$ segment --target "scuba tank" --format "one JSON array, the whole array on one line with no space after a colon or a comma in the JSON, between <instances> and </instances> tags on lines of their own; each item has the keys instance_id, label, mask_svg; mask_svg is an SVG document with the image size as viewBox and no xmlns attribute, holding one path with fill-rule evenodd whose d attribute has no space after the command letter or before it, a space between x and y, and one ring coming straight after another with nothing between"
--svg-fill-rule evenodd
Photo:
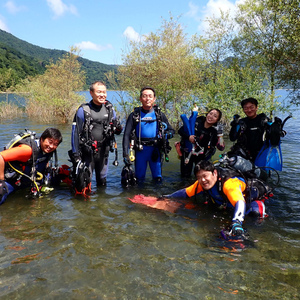
<instances>
[{"instance_id":1,"label":"scuba tank","mask_svg":"<svg viewBox=\"0 0 300 300\"><path fill-rule=\"evenodd\" d=\"M219 161L219 162L225 166L228 166L243 173L248 173L249 175L253 172L254 177L259 178L265 180L267 176L267 172L261 168L257 167L249 160L237 155L229 157L225 154L227 153L223 154Z\"/></svg>"},{"instance_id":2,"label":"scuba tank","mask_svg":"<svg viewBox=\"0 0 300 300\"><path fill-rule=\"evenodd\" d=\"M25 129L25 131L18 134L15 134L14 136L8 143L4 148L4 150L7 150L11 148L17 143L23 139L27 138L28 137L32 137L33 141L35 138L36 133L29 130Z\"/></svg>"},{"instance_id":3,"label":"scuba tank","mask_svg":"<svg viewBox=\"0 0 300 300\"><path fill-rule=\"evenodd\" d=\"M31 176L29 176L16 168L9 162L8 163L9 167L16 173L14 174L19 173L20 177L24 176L31 180L33 184L32 192L31 195L39 197L40 195L38 182L37 184L36 180L42 180L43 176L44 175L38 172L37 173L38 177L36 177L35 160L35 155L34 151L33 144L35 141L35 137L36 133L31 131L27 129L25 129L25 131L18 134L15 134L12 140L8 142L8 144L4 147L4 151L12 148L18 143L22 140L30 137L30 143L32 150L32 165ZM13 177L12 173L8 173L10 174L7 174L6 178Z\"/></svg>"},{"instance_id":4,"label":"scuba tank","mask_svg":"<svg viewBox=\"0 0 300 300\"><path fill-rule=\"evenodd\" d=\"M246 172L252 170L253 168L253 163L250 161L245 159L240 156L234 156L229 158L229 165L235 169L236 169L242 172Z\"/></svg>"}]
</instances>

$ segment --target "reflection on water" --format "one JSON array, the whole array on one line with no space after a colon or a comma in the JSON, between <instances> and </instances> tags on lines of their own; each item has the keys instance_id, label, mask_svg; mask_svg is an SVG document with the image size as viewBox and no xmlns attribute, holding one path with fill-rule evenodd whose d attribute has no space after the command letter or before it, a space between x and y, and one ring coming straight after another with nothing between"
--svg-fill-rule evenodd
<instances>
[{"instance_id":1,"label":"reflection on water","mask_svg":"<svg viewBox=\"0 0 300 300\"><path fill-rule=\"evenodd\" d=\"M267 207L269 218L260 223L247 219L245 225L250 236L249 242L244 245L234 245L226 243L219 238L219 232L230 218L227 212L216 212L205 210L175 214L156 210L131 203L127 198L139 193L158 196L183 187L190 183L181 181L179 174L179 161L173 148L170 157L170 162L164 165L164 183L154 187L150 179L146 182L145 186L126 190L122 189L120 182L122 163L117 167L112 166L114 155L110 156L110 167L107 188L97 189L93 180L94 194L87 200L73 197L66 186L62 186L40 199L26 199L23 192L18 192L8 199L0 208L0 265L1 269L0 290L0 299L298 299L300 276L299 251L300 246L299 171L300 158L297 145L299 145L299 123L296 115L293 120L289 120L285 127L289 134L283 139L282 147L285 167L281 173L281 181L272 199L268 200ZM46 128L55 124L42 125L26 118L12 124L0 124L1 140L1 148L9 141L12 134L28 128L40 134ZM63 144L58 148L59 162L69 164L67 154L70 147L70 125L58 125L64 136ZM122 136L117 138L120 153Z\"/></svg>"}]
</instances>

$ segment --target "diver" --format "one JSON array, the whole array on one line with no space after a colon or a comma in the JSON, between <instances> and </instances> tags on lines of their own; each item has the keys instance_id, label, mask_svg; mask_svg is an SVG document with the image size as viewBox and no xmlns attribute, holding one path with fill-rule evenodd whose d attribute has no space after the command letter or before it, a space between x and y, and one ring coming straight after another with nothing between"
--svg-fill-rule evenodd
<instances>
[{"instance_id":1,"label":"diver","mask_svg":"<svg viewBox=\"0 0 300 300\"><path fill-rule=\"evenodd\" d=\"M239 115L234 115L229 135L231 141L237 141L231 148L227 155L230 157L235 156L239 156L254 163L256 166L273 168L273 169L281 171L282 169L282 156L280 144L280 139L286 135L286 133L283 129L284 124L290 116L283 121L277 117L274 118L274 122L271 122L267 116L263 113L257 115L258 105L258 101L254 98L248 98L241 101L241 105L246 116L247 117L241 119Z\"/></svg>"},{"instance_id":2,"label":"diver","mask_svg":"<svg viewBox=\"0 0 300 300\"><path fill-rule=\"evenodd\" d=\"M167 162L168 160L168 154L171 149L169 145L168 140L173 137L175 132L169 123L167 118L164 113L162 113L159 107L155 105L156 97L155 90L151 87L143 87L140 92L140 102L142 103L142 107L137 107L129 116L127 120L123 138L123 156L125 165L129 166L135 163L135 174L136 178L139 183L144 181L148 162L150 167L153 179L159 183L162 179L162 158L164 154ZM133 155L133 151L135 152L135 156Z\"/></svg>"},{"instance_id":3,"label":"diver","mask_svg":"<svg viewBox=\"0 0 300 300\"><path fill-rule=\"evenodd\" d=\"M28 131L15 136L15 137L0 154L0 204L2 204L6 199L8 195L17 190L31 187L31 196L39 196L42 184L49 184L47 181L49 180L47 172L49 171L49 163L58 146L62 141L62 136L59 130L55 128L49 128L44 131L39 139L35 139L35 133Z\"/></svg>"},{"instance_id":4,"label":"diver","mask_svg":"<svg viewBox=\"0 0 300 300\"><path fill-rule=\"evenodd\" d=\"M74 178L75 182L82 177L87 181L88 187L84 186L82 182L78 185L82 187L77 192L82 194L82 188L86 189L85 192L91 192L91 183L93 171L95 171L97 186L106 186L107 175L108 171L108 162L109 152L116 150L116 143L114 135L122 133L122 127L117 116L112 104L107 99L107 92L106 85L100 81L95 81L90 86L90 95L92 96L92 100L88 103L82 104L78 109L74 117L72 128L72 134L71 139L72 149L69 153L75 171L79 166L84 172L79 174L79 178ZM119 164L115 160L115 165Z\"/></svg>"},{"instance_id":5,"label":"diver","mask_svg":"<svg viewBox=\"0 0 300 300\"><path fill-rule=\"evenodd\" d=\"M230 141L237 141L232 147L230 152L228 152L228 156L237 155L254 162L256 157L263 145L264 141L264 135L267 129L268 123L270 121L267 116L263 112L257 115L258 105L258 101L254 98L248 98L241 101L241 105L246 117L241 119L239 115L234 115L233 120L230 125L231 125L231 129L229 135Z\"/></svg>"},{"instance_id":6,"label":"diver","mask_svg":"<svg viewBox=\"0 0 300 300\"><path fill-rule=\"evenodd\" d=\"M192 172L193 166L202 160L210 160L216 151L216 147L221 151L223 151L225 147L223 136L223 132L222 125L218 126L216 130L216 127L222 116L222 112L218 109L212 109L204 116L198 116L193 112L192 116L190 117L189 122L184 122L183 126L178 131L181 137L180 146L180 169L182 177L190 177ZM193 124L190 124L193 119L194 114L195 116ZM194 126L188 130L187 130L189 126ZM195 134L190 134L190 130ZM192 148L188 146L192 144Z\"/></svg>"},{"instance_id":7,"label":"diver","mask_svg":"<svg viewBox=\"0 0 300 300\"><path fill-rule=\"evenodd\" d=\"M195 197L199 194L205 194L208 201L221 209L229 208L233 208L233 215L229 232L229 236L243 237L244 235L243 223L246 214L253 215L262 218L266 216L264 202L268 197L272 196L272 191L270 187L262 181L258 179L252 178L247 179L244 175L230 168L224 168L216 166L209 161L202 160L194 167L194 173L197 179L195 183L188 187L177 191L169 195L165 195L162 197L171 198L188 198Z\"/></svg>"}]
</instances>

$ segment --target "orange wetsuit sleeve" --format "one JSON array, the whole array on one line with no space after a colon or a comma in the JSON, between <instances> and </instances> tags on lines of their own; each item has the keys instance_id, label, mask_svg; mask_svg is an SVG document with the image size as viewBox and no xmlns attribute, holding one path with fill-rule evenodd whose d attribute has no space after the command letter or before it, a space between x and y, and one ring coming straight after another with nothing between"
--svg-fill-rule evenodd
<instances>
[{"instance_id":1,"label":"orange wetsuit sleeve","mask_svg":"<svg viewBox=\"0 0 300 300\"><path fill-rule=\"evenodd\" d=\"M243 193L244 192L246 188L246 183L241 180L235 177L236 178L231 178L226 181L223 186L223 191L224 193L227 197L231 204L232 204L234 208L236 204L236 202L240 200L245 201Z\"/></svg>"},{"instance_id":2,"label":"orange wetsuit sleeve","mask_svg":"<svg viewBox=\"0 0 300 300\"><path fill-rule=\"evenodd\" d=\"M186 188L186 193L188 197L192 197L196 194L201 193L199 192L203 192L203 190L201 186L198 182L197 180L194 184Z\"/></svg>"},{"instance_id":3,"label":"orange wetsuit sleeve","mask_svg":"<svg viewBox=\"0 0 300 300\"><path fill-rule=\"evenodd\" d=\"M1 152L0 153L2 156L5 162L12 161L17 161L26 162L31 158L32 154L32 148L29 146L25 144L21 144L17 146L10 149L4 150Z\"/></svg>"}]
</instances>

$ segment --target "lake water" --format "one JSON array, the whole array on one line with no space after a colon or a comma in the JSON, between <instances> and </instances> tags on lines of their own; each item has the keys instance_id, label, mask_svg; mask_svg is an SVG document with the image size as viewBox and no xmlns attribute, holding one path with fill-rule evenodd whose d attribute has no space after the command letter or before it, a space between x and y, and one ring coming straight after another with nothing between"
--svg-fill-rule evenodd
<instances>
[{"instance_id":1,"label":"lake water","mask_svg":"<svg viewBox=\"0 0 300 300\"><path fill-rule=\"evenodd\" d=\"M149 178L143 188L122 189L120 175L123 164L121 160L118 167L113 167L114 153L110 154L107 188L97 189L94 179L92 183L95 193L88 199L75 198L65 185L39 199L27 199L23 192L13 194L0 208L0 299L188 299L299 299L300 279L300 207L299 202L300 186L298 182L300 177L299 132L299 112L296 108L293 113L294 117L288 121L285 128L288 133L282 141L284 167L280 175L281 180L271 199L266 202L268 218L259 223L247 218L244 225L250 236L250 241L244 244L228 244L219 238L219 232L230 219L230 213L204 210L172 214L131 203L127 198L137 194L159 196L186 186L192 181L182 181L179 174L179 163L174 147L170 154L170 162L163 165L164 184L154 185ZM56 126L62 131L64 140L58 151L60 164L69 164L67 152L70 148L71 125L40 124L26 118L0 124L1 148L11 139L13 133L17 133L26 128L40 133L49 126ZM120 157L122 136L117 136ZM176 135L171 144L179 139Z\"/></svg>"}]
</instances>

